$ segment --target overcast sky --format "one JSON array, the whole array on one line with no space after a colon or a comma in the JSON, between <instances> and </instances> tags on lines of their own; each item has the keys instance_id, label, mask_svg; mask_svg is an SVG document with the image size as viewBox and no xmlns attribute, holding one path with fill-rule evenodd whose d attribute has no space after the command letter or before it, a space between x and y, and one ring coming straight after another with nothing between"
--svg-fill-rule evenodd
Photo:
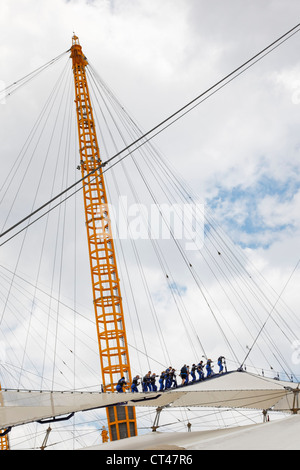
<instances>
[{"instance_id":1,"label":"overcast sky","mask_svg":"<svg viewBox=\"0 0 300 470\"><path fill-rule=\"evenodd\" d=\"M36 1L11 2L3 0L1 4L1 80L9 84L70 47L73 30L78 35L88 57L97 70L117 94L144 129L148 129L232 70L296 24L299 6L296 1L283 2L279 1L237 1L206 3L201 1L181 0L159 2L137 1ZM268 243L270 234L295 222L297 198L297 131L299 72L296 36L248 72L163 135L159 141L163 151L205 198L217 204L221 217L234 213L240 225L257 231L258 241L263 244ZM285 209L289 202L290 211ZM247 234L243 239L248 243ZM220 195L222 203L217 202Z\"/></svg>"},{"instance_id":2,"label":"overcast sky","mask_svg":"<svg viewBox=\"0 0 300 470\"><path fill-rule=\"evenodd\" d=\"M199 0L0 0L0 81L7 86L70 48L73 32L77 34L89 61L144 130L148 130L229 73L300 22L300 5L298 0L215 0L211 2ZM199 196L223 230L258 269L279 296L288 281L283 297L288 307L299 317L299 270L293 271L299 259L300 211L300 62L299 53L300 37L300 32L245 73L153 140L156 145ZM8 168L7 153L12 147L21 148L27 135L26 123L30 121L30 112L38 110L40 102L34 103L34 95L23 94L18 111L17 100L0 105L3 150L0 154L2 168ZM149 282L157 296L158 308L164 316L163 324L171 338L170 349L180 361L181 353L175 352L178 336L176 325L172 324L172 312L168 312L168 297L155 276L156 270L146 266L153 277ZM196 289L189 285L186 277L180 285L188 308L207 308L197 296ZM294 345L284 346L285 360L297 371L300 365L293 362ZM218 354L218 347L206 338L206 343L214 355ZM9 266L9 251L5 251L0 259ZM15 213L16 220L30 211L29 206L22 209L25 213ZM300 340L300 330L293 325L295 334ZM149 355L160 353L150 348ZM152 340L147 330L146 341ZM140 371L135 363L135 372Z\"/></svg>"}]
</instances>

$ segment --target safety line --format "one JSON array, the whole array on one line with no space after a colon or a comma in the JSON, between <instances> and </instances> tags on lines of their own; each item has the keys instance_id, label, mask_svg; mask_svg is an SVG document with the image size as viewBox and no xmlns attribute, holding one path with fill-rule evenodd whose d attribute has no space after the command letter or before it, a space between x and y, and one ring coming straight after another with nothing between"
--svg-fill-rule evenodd
<instances>
[{"instance_id":1,"label":"safety line","mask_svg":"<svg viewBox=\"0 0 300 470\"><path fill-rule=\"evenodd\" d=\"M275 309L277 304L281 298L289 283L300 264L300 258L288 279L277 299L266 320L260 330L246 356L240 367L241 370L253 349L259 338L265 327L267 323L271 317ZM291 371L293 375L295 375L292 370Z\"/></svg>"},{"instance_id":2,"label":"safety line","mask_svg":"<svg viewBox=\"0 0 300 470\"><path fill-rule=\"evenodd\" d=\"M38 75L40 73L52 65L59 60L69 52L69 49L45 64L36 69L32 72L8 86L1 90L0 91L0 95L3 94L5 95L0 98L4 99L11 95L18 89L22 86L23 86ZM15 87L14 89L12 88ZM11 90L13 91L8 91Z\"/></svg>"}]
</instances>

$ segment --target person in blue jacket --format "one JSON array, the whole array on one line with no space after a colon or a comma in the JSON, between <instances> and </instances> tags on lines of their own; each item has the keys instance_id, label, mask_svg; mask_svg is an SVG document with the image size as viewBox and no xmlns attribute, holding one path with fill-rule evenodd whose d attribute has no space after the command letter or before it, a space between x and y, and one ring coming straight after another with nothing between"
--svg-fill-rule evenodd
<instances>
[{"instance_id":1,"label":"person in blue jacket","mask_svg":"<svg viewBox=\"0 0 300 470\"><path fill-rule=\"evenodd\" d=\"M122 377L118 382L117 386L116 387L116 391L120 393L123 393L124 392L123 387L127 385L127 382L126 382L124 377Z\"/></svg>"},{"instance_id":2,"label":"person in blue jacket","mask_svg":"<svg viewBox=\"0 0 300 470\"><path fill-rule=\"evenodd\" d=\"M195 382L196 380L196 371L197 367L194 363L192 366L191 373L192 378L192 382Z\"/></svg>"},{"instance_id":3,"label":"person in blue jacket","mask_svg":"<svg viewBox=\"0 0 300 470\"><path fill-rule=\"evenodd\" d=\"M162 371L159 379L160 388L159 391L163 391L164 389L164 382L166 378L166 372L164 371Z\"/></svg>"},{"instance_id":4,"label":"person in blue jacket","mask_svg":"<svg viewBox=\"0 0 300 470\"><path fill-rule=\"evenodd\" d=\"M142 384L143 392L151 391L151 371L150 371L143 377Z\"/></svg>"},{"instance_id":5,"label":"person in blue jacket","mask_svg":"<svg viewBox=\"0 0 300 470\"><path fill-rule=\"evenodd\" d=\"M203 380L204 379L203 366L203 361L200 361L198 365L197 366L197 372L199 377L199 381Z\"/></svg>"},{"instance_id":6,"label":"person in blue jacket","mask_svg":"<svg viewBox=\"0 0 300 470\"><path fill-rule=\"evenodd\" d=\"M165 372L165 389L167 389L171 388L171 383L170 379L171 367L168 367Z\"/></svg>"},{"instance_id":7,"label":"person in blue jacket","mask_svg":"<svg viewBox=\"0 0 300 470\"><path fill-rule=\"evenodd\" d=\"M182 379L182 385L184 385L185 384L188 377L187 367L186 364L181 368L180 375Z\"/></svg>"},{"instance_id":8,"label":"person in blue jacket","mask_svg":"<svg viewBox=\"0 0 300 470\"><path fill-rule=\"evenodd\" d=\"M159 377L154 373L153 373L150 378L150 382L151 390L155 392L157 391L156 378L157 377Z\"/></svg>"},{"instance_id":9,"label":"person in blue jacket","mask_svg":"<svg viewBox=\"0 0 300 470\"><path fill-rule=\"evenodd\" d=\"M223 363L223 359L225 362L225 357L221 356L218 358L219 374L222 374L224 370Z\"/></svg>"},{"instance_id":10,"label":"person in blue jacket","mask_svg":"<svg viewBox=\"0 0 300 470\"><path fill-rule=\"evenodd\" d=\"M212 373L213 373L212 369L212 365L211 365L213 361L210 359L207 360L206 368L207 372L207 376L208 378L211 377Z\"/></svg>"},{"instance_id":11,"label":"person in blue jacket","mask_svg":"<svg viewBox=\"0 0 300 470\"><path fill-rule=\"evenodd\" d=\"M140 377L138 374L137 376L133 378L132 384L131 387L131 391L134 393L138 393L138 389L137 387L141 384L137 381L139 381Z\"/></svg>"},{"instance_id":12,"label":"person in blue jacket","mask_svg":"<svg viewBox=\"0 0 300 470\"><path fill-rule=\"evenodd\" d=\"M173 388L177 388L177 385L176 372L174 368L172 368L171 375L171 383L173 387Z\"/></svg>"}]
</instances>

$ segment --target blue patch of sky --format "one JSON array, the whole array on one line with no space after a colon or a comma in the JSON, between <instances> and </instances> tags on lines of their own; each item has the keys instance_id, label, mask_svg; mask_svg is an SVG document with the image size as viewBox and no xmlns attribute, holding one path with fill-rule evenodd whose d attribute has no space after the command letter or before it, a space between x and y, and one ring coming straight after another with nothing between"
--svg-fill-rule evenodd
<instances>
[{"instance_id":1,"label":"blue patch of sky","mask_svg":"<svg viewBox=\"0 0 300 470\"><path fill-rule=\"evenodd\" d=\"M186 286L180 285L177 283L174 282L170 284L170 288L178 293L178 294L183 295L186 293L187 289L187 287Z\"/></svg>"},{"instance_id":2,"label":"blue patch of sky","mask_svg":"<svg viewBox=\"0 0 300 470\"><path fill-rule=\"evenodd\" d=\"M224 227L229 235L231 228L235 232L242 232L249 235L253 235L265 232L267 230L271 230L275 233L281 232L289 228L289 225L278 225L270 229L258 212L258 204L266 197L276 197L279 203L285 203L292 200L294 196L300 189L300 182L295 179L290 179L286 181L279 181L264 175L251 187L236 186L230 189L220 187L217 196L206 201L206 204L212 215L221 213L222 221L218 220L218 223ZM240 243L243 247L257 247L257 241L246 244ZM244 213L237 214L235 210L236 203L240 203L240 209ZM207 236L211 228L207 224L204 229Z\"/></svg>"}]
</instances>

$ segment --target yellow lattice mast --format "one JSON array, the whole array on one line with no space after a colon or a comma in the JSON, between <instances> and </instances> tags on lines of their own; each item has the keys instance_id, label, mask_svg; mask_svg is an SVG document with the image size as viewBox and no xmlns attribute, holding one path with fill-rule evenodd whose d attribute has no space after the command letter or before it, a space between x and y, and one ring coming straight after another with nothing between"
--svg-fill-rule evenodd
<instances>
[{"instance_id":1,"label":"yellow lattice mast","mask_svg":"<svg viewBox=\"0 0 300 470\"><path fill-rule=\"evenodd\" d=\"M1 436L0 439L0 450L9 450L9 446L8 435L4 435L6 436ZM0 430L1 433L4 431Z\"/></svg>"},{"instance_id":2,"label":"yellow lattice mast","mask_svg":"<svg viewBox=\"0 0 300 470\"><path fill-rule=\"evenodd\" d=\"M83 182L83 189L86 223L94 304L102 374L102 379L105 392L112 392L120 379L124 376L128 385L132 382L120 286L113 238L111 232L110 218L104 178L102 171L99 167L101 161L86 74L87 60L82 51L78 38L74 35L72 40L71 55L73 66L80 156L80 160L82 176L87 177ZM127 437L131 437L137 435L135 408L129 407L112 407L107 409L107 415L110 439L117 440Z\"/></svg>"},{"instance_id":3,"label":"yellow lattice mast","mask_svg":"<svg viewBox=\"0 0 300 470\"><path fill-rule=\"evenodd\" d=\"M6 430L0 428L0 450L9 450L9 445L8 434L5 434ZM2 406L1 399L1 393L0 396L0 406ZM1 383L0 385L0 393L1 391Z\"/></svg>"}]
</instances>

